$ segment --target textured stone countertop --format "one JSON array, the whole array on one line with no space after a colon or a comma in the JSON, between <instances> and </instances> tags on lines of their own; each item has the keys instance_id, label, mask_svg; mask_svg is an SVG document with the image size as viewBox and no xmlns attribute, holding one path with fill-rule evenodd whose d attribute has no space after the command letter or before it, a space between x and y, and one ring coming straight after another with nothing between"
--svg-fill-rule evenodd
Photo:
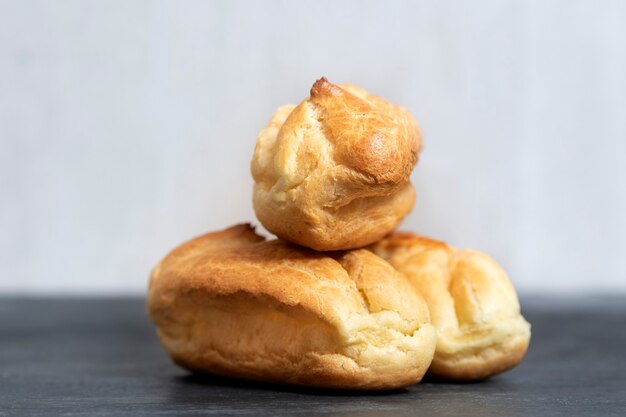
<instances>
[{"instance_id":1,"label":"textured stone countertop","mask_svg":"<svg viewBox=\"0 0 626 417\"><path fill-rule=\"evenodd\" d=\"M426 381L407 389L384 393L370 394L303 389L192 375L173 365L162 349L145 314L143 299L68 299L62 298L18 299L0 297L0 416L24 415L45 416L98 416L121 415L144 416L176 415L265 416L379 416L387 415L426 416L531 416L626 415L626 299L622 297L554 298L527 297L522 299L523 313L533 326L533 335L529 352L522 364L513 370L484 382L461 384Z\"/></svg>"}]
</instances>

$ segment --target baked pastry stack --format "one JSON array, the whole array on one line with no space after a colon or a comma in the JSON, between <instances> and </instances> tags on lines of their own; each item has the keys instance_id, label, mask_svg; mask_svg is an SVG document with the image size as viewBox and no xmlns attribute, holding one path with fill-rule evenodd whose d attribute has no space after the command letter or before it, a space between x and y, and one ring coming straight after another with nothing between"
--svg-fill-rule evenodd
<instances>
[{"instance_id":1,"label":"baked pastry stack","mask_svg":"<svg viewBox=\"0 0 626 417\"><path fill-rule=\"evenodd\" d=\"M511 368L521 361L530 340L530 326L521 315L516 292L502 269L489 256L472 250L457 250L441 242L408 233L392 232L412 208L416 196L409 179L421 148L421 133L409 111L352 85L336 85L323 78L315 82L308 97L298 105L281 106L258 136L251 167L254 180L253 205L259 221L279 239L268 240L257 234L250 225L241 224L187 241L169 254L153 269L148 292L148 311L161 340L174 361L188 370L262 381L341 389L393 389L418 383L425 374L452 380L480 380Z\"/></svg>"}]
</instances>

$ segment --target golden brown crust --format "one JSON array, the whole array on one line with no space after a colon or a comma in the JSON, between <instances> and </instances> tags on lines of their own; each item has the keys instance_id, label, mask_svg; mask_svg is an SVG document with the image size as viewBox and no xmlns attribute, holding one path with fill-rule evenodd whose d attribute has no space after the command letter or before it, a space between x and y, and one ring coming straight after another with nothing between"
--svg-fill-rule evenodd
<instances>
[{"instance_id":1,"label":"golden brown crust","mask_svg":"<svg viewBox=\"0 0 626 417\"><path fill-rule=\"evenodd\" d=\"M357 248L374 242L396 227L412 208L415 196L409 177L416 162L421 145L420 132L414 119L406 110L351 85L336 85L323 78L313 84L310 97L297 106L286 105L279 108L258 138L251 166L255 184L253 202L257 217L269 231L286 240L321 251Z\"/></svg>"},{"instance_id":2,"label":"golden brown crust","mask_svg":"<svg viewBox=\"0 0 626 417\"><path fill-rule=\"evenodd\" d=\"M437 329L437 347L433 361L428 373L433 376L457 380L472 380L485 378L512 368L519 363L525 354L530 340L530 326L520 314L520 307L515 290L504 272L493 259L482 253L470 250L457 250L442 242L408 233L393 233L370 247L373 252L390 262L396 269L405 275L428 304L432 322Z\"/></svg>"},{"instance_id":3,"label":"golden brown crust","mask_svg":"<svg viewBox=\"0 0 626 417\"><path fill-rule=\"evenodd\" d=\"M407 280L382 259L365 250L323 254L278 240L268 241L257 235L249 225L238 225L222 231L201 236L180 246L161 261L153 271L148 294L148 310L163 343L175 362L188 369L257 380L323 387L354 389L390 389L417 383L430 365L435 345L435 330L429 322L428 309Z\"/></svg>"}]
</instances>

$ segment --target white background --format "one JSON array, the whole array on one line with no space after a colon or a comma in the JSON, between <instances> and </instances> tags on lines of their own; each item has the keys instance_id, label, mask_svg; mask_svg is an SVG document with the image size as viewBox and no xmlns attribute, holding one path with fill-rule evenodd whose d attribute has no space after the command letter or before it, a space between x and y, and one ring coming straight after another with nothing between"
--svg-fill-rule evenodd
<instances>
[{"instance_id":1,"label":"white background","mask_svg":"<svg viewBox=\"0 0 626 417\"><path fill-rule=\"evenodd\" d=\"M353 82L410 109L424 128L425 149L413 177L418 193L417 205L403 227L446 240L457 246L483 249L502 263L521 292L626 291L626 1L431 1L427 2L297 1L218 2L84 1L0 1L0 293L144 293L150 268L173 246L192 236L239 222L252 221L250 161L256 136L278 104L303 100L314 80L324 74L333 82Z\"/></svg>"}]
</instances>

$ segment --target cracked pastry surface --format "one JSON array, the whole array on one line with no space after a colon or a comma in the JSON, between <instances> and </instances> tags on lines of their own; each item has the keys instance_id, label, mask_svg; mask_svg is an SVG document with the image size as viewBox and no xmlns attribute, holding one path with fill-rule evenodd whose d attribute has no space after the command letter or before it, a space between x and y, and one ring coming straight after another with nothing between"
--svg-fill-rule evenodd
<instances>
[{"instance_id":1,"label":"cracked pastry surface","mask_svg":"<svg viewBox=\"0 0 626 417\"><path fill-rule=\"evenodd\" d=\"M428 374L437 377L458 380L470 380L486 378L516 366L526 353L530 339L530 326L520 313L520 305L514 288L505 273L493 259L481 252L470 250L457 250L444 243L409 233L394 233L370 247L373 252L385 259L407 277L429 306L432 324L437 328L437 345L435 355Z\"/></svg>"},{"instance_id":2,"label":"cracked pastry surface","mask_svg":"<svg viewBox=\"0 0 626 417\"><path fill-rule=\"evenodd\" d=\"M320 253L279 240L267 241L246 224L201 236L183 244L170 253L155 267L150 280L147 303L148 312L166 349L176 363L190 370L263 381L333 388L358 389L390 389L414 384L420 380L430 365L435 349L435 329L430 323L428 307L412 288L410 283L385 261L365 249L344 252Z\"/></svg>"},{"instance_id":3,"label":"cracked pastry surface","mask_svg":"<svg viewBox=\"0 0 626 417\"><path fill-rule=\"evenodd\" d=\"M313 84L308 98L296 106L286 105L279 108L258 137L251 165L254 180L253 203L256 215L266 229L283 239L321 251L358 248L377 241L396 227L412 208L415 198L415 193L409 178L417 159L421 144L421 134L415 121L407 110L373 95L354 85L336 85L323 78Z\"/></svg>"}]
</instances>

